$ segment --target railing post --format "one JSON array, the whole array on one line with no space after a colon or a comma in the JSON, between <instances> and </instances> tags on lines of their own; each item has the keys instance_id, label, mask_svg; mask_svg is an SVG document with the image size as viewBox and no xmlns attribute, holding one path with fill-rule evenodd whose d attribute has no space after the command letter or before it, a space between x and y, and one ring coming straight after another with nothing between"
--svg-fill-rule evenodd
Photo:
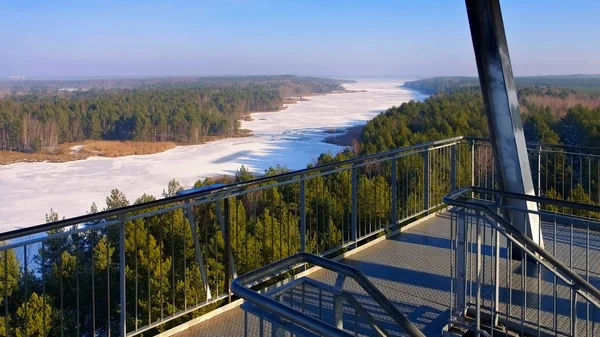
<instances>
[{"instance_id":1,"label":"railing post","mask_svg":"<svg viewBox=\"0 0 600 337\"><path fill-rule=\"evenodd\" d=\"M481 335L481 320L482 290L482 279L483 275L482 264L482 231L479 217L477 218L475 223L476 229L476 271L475 269L476 275L476 335L478 337Z\"/></svg>"},{"instance_id":2,"label":"railing post","mask_svg":"<svg viewBox=\"0 0 600 337\"><path fill-rule=\"evenodd\" d=\"M188 220L190 226L192 238L193 239L195 255L198 266L200 270L202 280L207 300L212 298L205 266L199 240L197 233L196 220L194 215L190 204L190 200L186 200L185 203L184 214Z\"/></svg>"},{"instance_id":3,"label":"railing post","mask_svg":"<svg viewBox=\"0 0 600 337\"><path fill-rule=\"evenodd\" d=\"M457 242L456 249L456 303L455 314L461 319L463 319L466 312L467 297L467 273L468 243L467 238L468 230L466 218L467 209L459 209L457 215L456 238Z\"/></svg>"},{"instance_id":4,"label":"railing post","mask_svg":"<svg viewBox=\"0 0 600 337\"><path fill-rule=\"evenodd\" d=\"M223 228L224 252L224 270L225 274L224 281L224 288L227 292L228 298L228 303L231 303L230 279L231 277L230 273L233 262L231 254L230 229L230 219L229 198L224 198L224 224Z\"/></svg>"},{"instance_id":5,"label":"railing post","mask_svg":"<svg viewBox=\"0 0 600 337\"><path fill-rule=\"evenodd\" d=\"M494 275L494 297L495 301L493 310L494 314L492 318L492 323L494 327L498 326L500 305L499 306L500 300L500 267L499 269L500 263L500 234L497 229L493 228L493 232L495 236L495 252Z\"/></svg>"},{"instance_id":6,"label":"railing post","mask_svg":"<svg viewBox=\"0 0 600 337\"><path fill-rule=\"evenodd\" d=\"M570 317L571 323L571 336L576 337L577 337L578 333L577 324L577 305L578 301L577 296L578 298L577 292L572 289L571 292L572 296L571 309L571 313Z\"/></svg>"},{"instance_id":7,"label":"railing post","mask_svg":"<svg viewBox=\"0 0 600 337\"><path fill-rule=\"evenodd\" d=\"M272 329L271 336L274 337L284 337L286 336L286 332L279 324L273 323L272 322L272 326L271 331Z\"/></svg>"},{"instance_id":8,"label":"railing post","mask_svg":"<svg viewBox=\"0 0 600 337\"><path fill-rule=\"evenodd\" d=\"M457 168L456 149L457 145L455 144L451 146L451 171L450 175L451 181L451 191L455 191L457 188L457 183L456 179L457 173Z\"/></svg>"},{"instance_id":9,"label":"railing post","mask_svg":"<svg viewBox=\"0 0 600 337\"><path fill-rule=\"evenodd\" d=\"M231 229L230 224L230 219L228 213L224 216L220 205L217 201L215 204L215 211L221 232L222 232L223 238L225 237L226 223L227 223L229 234ZM235 260L233 259L233 255L231 250L231 246L229 243L229 248L225 247L225 254L228 254L228 258L230 262L229 267L230 279L237 278L237 273L235 265ZM228 198L224 198L224 207L228 208L229 202ZM226 212L230 212L228 209Z\"/></svg>"},{"instance_id":10,"label":"railing post","mask_svg":"<svg viewBox=\"0 0 600 337\"><path fill-rule=\"evenodd\" d=\"M470 141L471 145L471 186L475 186L475 141L473 140Z\"/></svg>"},{"instance_id":11,"label":"railing post","mask_svg":"<svg viewBox=\"0 0 600 337\"><path fill-rule=\"evenodd\" d=\"M302 174L300 182L300 194L299 199L300 197L300 249L302 253L306 253L306 216L305 193L305 176Z\"/></svg>"},{"instance_id":12,"label":"railing post","mask_svg":"<svg viewBox=\"0 0 600 337\"><path fill-rule=\"evenodd\" d=\"M351 240L355 248L357 245L357 240L358 236L357 225L358 221L357 216L357 174L356 167L352 167L351 180L351 185L352 190L351 201L352 203L351 208Z\"/></svg>"},{"instance_id":13,"label":"railing post","mask_svg":"<svg viewBox=\"0 0 600 337\"><path fill-rule=\"evenodd\" d=\"M430 186L429 167L429 150L427 147L423 153L424 167L424 179L423 190L424 202L423 206L425 211L429 210L429 204L430 206L429 197Z\"/></svg>"},{"instance_id":14,"label":"railing post","mask_svg":"<svg viewBox=\"0 0 600 337\"><path fill-rule=\"evenodd\" d=\"M398 224L397 211L397 159L393 157L392 161L391 174L391 223L393 227L393 230L395 230Z\"/></svg>"},{"instance_id":15,"label":"railing post","mask_svg":"<svg viewBox=\"0 0 600 337\"><path fill-rule=\"evenodd\" d=\"M541 196L541 150L542 152L541 146L537 146L537 196Z\"/></svg>"},{"instance_id":16,"label":"railing post","mask_svg":"<svg viewBox=\"0 0 600 337\"><path fill-rule=\"evenodd\" d=\"M339 329L343 329L343 297L341 294L335 293L337 294L334 294L333 304L334 308L334 326L338 328Z\"/></svg>"},{"instance_id":17,"label":"railing post","mask_svg":"<svg viewBox=\"0 0 600 337\"><path fill-rule=\"evenodd\" d=\"M119 224L119 273L120 295L120 320L119 335L122 337L126 337L126 274L125 267L126 263L125 254L125 216L124 214L120 216L121 220Z\"/></svg>"}]
</instances>

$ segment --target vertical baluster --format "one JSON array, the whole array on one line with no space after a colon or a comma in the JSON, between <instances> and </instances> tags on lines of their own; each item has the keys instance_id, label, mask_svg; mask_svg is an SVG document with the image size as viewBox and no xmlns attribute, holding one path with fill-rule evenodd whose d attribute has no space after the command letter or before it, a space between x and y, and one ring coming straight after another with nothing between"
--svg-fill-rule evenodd
<instances>
[{"instance_id":1,"label":"vertical baluster","mask_svg":"<svg viewBox=\"0 0 600 337\"><path fill-rule=\"evenodd\" d=\"M538 262L536 260L535 264L538 278L537 298L538 300L537 321L537 327L538 337L540 336L541 331L540 327L541 315L541 281L542 265ZM538 242L542 242L542 230L543 226L540 220L540 224L538 234Z\"/></svg>"},{"instance_id":2,"label":"vertical baluster","mask_svg":"<svg viewBox=\"0 0 600 337\"><path fill-rule=\"evenodd\" d=\"M575 337L578 335L577 326L577 303L578 301L577 296L578 298L577 292L573 292L572 287L571 289L572 293L571 312L571 336Z\"/></svg>"},{"instance_id":3,"label":"vertical baluster","mask_svg":"<svg viewBox=\"0 0 600 337\"><path fill-rule=\"evenodd\" d=\"M8 286L8 250L3 251L4 259L4 293L5 321L6 319L5 330L6 336L9 336L9 328L10 322L9 309Z\"/></svg>"},{"instance_id":4,"label":"vertical baluster","mask_svg":"<svg viewBox=\"0 0 600 337\"><path fill-rule=\"evenodd\" d=\"M230 226L230 215L229 198L224 198L224 229L223 233L224 247L224 275L225 273L224 282L224 290L227 295L227 303L231 303L230 278L232 277L232 273L234 261L231 258L231 249Z\"/></svg>"},{"instance_id":5,"label":"vertical baluster","mask_svg":"<svg viewBox=\"0 0 600 337\"><path fill-rule=\"evenodd\" d=\"M60 309L61 329L60 327L61 336L64 336L65 324L64 319L64 283L63 262L63 258L64 246L63 248L61 244L61 250L59 259L59 263L60 291ZM107 331L109 336L110 336L110 329L109 327ZM108 315L110 312L110 310L108 310ZM107 243L107 247L108 249L108 245Z\"/></svg>"},{"instance_id":6,"label":"vertical baluster","mask_svg":"<svg viewBox=\"0 0 600 337\"><path fill-rule=\"evenodd\" d=\"M171 240L171 273L172 273L171 277L172 299L173 313L177 313L177 308L175 299L176 295L175 270L176 262L177 260L175 256L175 241L174 218L174 210L170 212L171 214L171 234L170 232ZM181 250L185 252L185 247Z\"/></svg>"},{"instance_id":7,"label":"vertical baluster","mask_svg":"<svg viewBox=\"0 0 600 337\"><path fill-rule=\"evenodd\" d=\"M586 259L585 263L586 267L586 281L590 283L589 263L590 241L590 225L589 221L586 221ZM586 336L588 336L590 317L590 304L588 300L585 300L586 306ZM585 293L589 295L588 291Z\"/></svg>"},{"instance_id":8,"label":"vertical baluster","mask_svg":"<svg viewBox=\"0 0 600 337\"><path fill-rule=\"evenodd\" d=\"M322 320L322 310L323 306L322 299L322 290L323 289L319 288L318 293L318 297L319 305L318 309L319 319Z\"/></svg>"},{"instance_id":9,"label":"vertical baluster","mask_svg":"<svg viewBox=\"0 0 600 337\"><path fill-rule=\"evenodd\" d=\"M43 336L46 336L46 328L47 324L46 315L46 309L45 311L46 305L46 265L47 263L45 255L45 241L41 241L41 248L40 255L41 265L42 289L42 327ZM5 331L7 337L8 335L8 331ZM7 326L9 322L6 322L5 326ZM5 250L4 254L8 253ZM5 317L8 321L8 316ZM6 270L6 264L5 266L5 272ZM5 283L5 288L7 285Z\"/></svg>"},{"instance_id":10,"label":"vertical baluster","mask_svg":"<svg viewBox=\"0 0 600 337\"><path fill-rule=\"evenodd\" d=\"M398 223L397 206L397 160L395 157L391 159L391 222L392 226L391 229L392 231L397 230Z\"/></svg>"},{"instance_id":11,"label":"vertical baluster","mask_svg":"<svg viewBox=\"0 0 600 337\"><path fill-rule=\"evenodd\" d=\"M570 287L570 300L572 303L570 314L571 322L572 336L576 336L576 324L575 324L577 317L576 311L576 307L577 295L573 288L574 287ZM573 247L574 229L574 225L571 221L570 228L569 253L569 268L572 269L573 267Z\"/></svg>"},{"instance_id":12,"label":"vertical baluster","mask_svg":"<svg viewBox=\"0 0 600 337\"><path fill-rule=\"evenodd\" d=\"M494 239L495 243L494 248L495 254L494 259L495 257L494 270L494 278L495 282L494 287L494 313L492 319L493 328L498 325L498 317L500 297L500 292L499 294L500 287L499 282L500 284L500 270L499 266L500 262L500 234L494 226L493 231Z\"/></svg>"},{"instance_id":13,"label":"vertical baluster","mask_svg":"<svg viewBox=\"0 0 600 337\"><path fill-rule=\"evenodd\" d=\"M76 325L77 335L81 337L80 328L80 296L79 291L80 293L79 278L79 251L80 247L79 242L80 238L78 233L73 236L77 239L74 241L75 247L75 265L76 287ZM44 305L42 310L45 311L45 307Z\"/></svg>"},{"instance_id":14,"label":"vertical baluster","mask_svg":"<svg viewBox=\"0 0 600 337\"><path fill-rule=\"evenodd\" d=\"M450 325L454 315L456 308L453 306L459 301L455 301L455 282L459 280L459 276L457 273L456 264L458 256L458 235L455 235L456 231L454 226L458 226L458 216L455 212L450 213L451 220L450 227L451 261L449 278L450 276L450 299L448 321L447 325Z\"/></svg>"},{"instance_id":15,"label":"vertical baluster","mask_svg":"<svg viewBox=\"0 0 600 337\"><path fill-rule=\"evenodd\" d=\"M356 167L352 167L351 176L352 192L351 198L352 206L351 213L352 211L351 224L351 239L354 249L357 245L358 233L357 229L358 223L357 215L358 217L357 200L357 171Z\"/></svg>"},{"instance_id":16,"label":"vertical baluster","mask_svg":"<svg viewBox=\"0 0 600 337\"><path fill-rule=\"evenodd\" d=\"M152 293L151 286L151 275L150 271L151 269L148 265L147 268L147 287L148 319L148 324L152 324L152 310L151 291ZM146 253L147 259L149 263L153 263L151 258L150 251L150 232L148 228L146 231L147 235L146 236ZM195 227L195 224L191 225ZM197 297L196 299L196 305L197 303ZM191 209L190 207L190 211L191 213Z\"/></svg>"},{"instance_id":17,"label":"vertical baluster","mask_svg":"<svg viewBox=\"0 0 600 337\"><path fill-rule=\"evenodd\" d=\"M159 283L158 296L160 304L160 320L164 319L164 300L165 300L163 292L164 283L163 282L163 270L162 265L163 267L162 249L163 245L162 236L162 230L158 230L158 239L159 263ZM164 222L164 217L161 213L159 222L161 225L161 227Z\"/></svg>"},{"instance_id":18,"label":"vertical baluster","mask_svg":"<svg viewBox=\"0 0 600 337\"><path fill-rule=\"evenodd\" d=\"M471 186L475 186L475 144L474 140L469 141L471 142Z\"/></svg>"},{"instance_id":19,"label":"vertical baluster","mask_svg":"<svg viewBox=\"0 0 600 337\"><path fill-rule=\"evenodd\" d=\"M462 209L458 215L457 213L456 232L456 240L457 244L456 259L456 274L457 278L456 285L456 314L463 319L467 306L467 294L470 294L470 287L467 289L468 281L468 276L470 259L469 248L470 243L469 238L469 219L466 209Z\"/></svg>"},{"instance_id":20,"label":"vertical baluster","mask_svg":"<svg viewBox=\"0 0 600 337\"><path fill-rule=\"evenodd\" d=\"M591 157L587 157L588 167L588 175L587 179L588 183L588 194L591 200L593 200L593 195L591 189Z\"/></svg>"},{"instance_id":21,"label":"vertical baluster","mask_svg":"<svg viewBox=\"0 0 600 337\"><path fill-rule=\"evenodd\" d=\"M25 315L24 324L24 333L25 337L27 337L29 328L28 329L29 318L27 313L28 309L28 266L27 249L27 245L23 245L24 257L24 305L23 303L24 309L24 317ZM61 276L62 278L62 274L61 272Z\"/></svg>"},{"instance_id":22,"label":"vertical baluster","mask_svg":"<svg viewBox=\"0 0 600 337\"><path fill-rule=\"evenodd\" d=\"M456 144L454 144L451 148L450 160L451 164L450 168L451 168L450 176L451 184L451 191L453 191L457 190L457 187L459 183L459 179L457 180L459 174L460 168L460 167L457 163L457 154L458 148Z\"/></svg>"},{"instance_id":23,"label":"vertical baluster","mask_svg":"<svg viewBox=\"0 0 600 337\"><path fill-rule=\"evenodd\" d=\"M138 299L139 294L138 283L139 279L138 252L138 239L137 241L138 224L136 220L133 224L134 226L133 230L134 232L134 251L135 285L135 289L134 298L135 304L134 308L135 312L134 317L134 329L136 330L138 329L139 313L139 297ZM185 280L185 271L184 274L184 292L186 287ZM186 248L185 241L183 245L184 252ZM185 263L185 257L184 260ZM185 302L185 297L184 300Z\"/></svg>"},{"instance_id":24,"label":"vertical baluster","mask_svg":"<svg viewBox=\"0 0 600 337\"><path fill-rule=\"evenodd\" d=\"M553 328L556 336L558 333L558 324L557 319L558 321L557 310L557 299L558 295L557 290L558 292L557 285L557 277L555 273L553 273ZM554 217L553 224L553 257L556 257L557 235L557 224L556 217Z\"/></svg>"},{"instance_id":25,"label":"vertical baluster","mask_svg":"<svg viewBox=\"0 0 600 337\"><path fill-rule=\"evenodd\" d=\"M429 177L430 171L429 162L430 152L428 148L427 147L423 153L424 167L423 172L424 176L423 187L423 210L425 211L429 210L430 202L429 198L430 188L430 181Z\"/></svg>"},{"instance_id":26,"label":"vertical baluster","mask_svg":"<svg viewBox=\"0 0 600 337\"><path fill-rule=\"evenodd\" d=\"M482 254L481 250L482 242L482 235L479 220L479 218L475 224L476 228L476 336L479 337L481 334L481 307L482 303L481 298L482 272Z\"/></svg>"},{"instance_id":27,"label":"vertical baluster","mask_svg":"<svg viewBox=\"0 0 600 337\"><path fill-rule=\"evenodd\" d=\"M120 325L119 329L121 337L125 337L126 335L126 273L125 238L125 215L123 215L120 222L119 227L119 282L120 290L119 288L120 306Z\"/></svg>"},{"instance_id":28,"label":"vertical baluster","mask_svg":"<svg viewBox=\"0 0 600 337\"><path fill-rule=\"evenodd\" d=\"M541 188L541 146L537 146L537 195L540 196L542 195Z\"/></svg>"},{"instance_id":29,"label":"vertical baluster","mask_svg":"<svg viewBox=\"0 0 600 337\"><path fill-rule=\"evenodd\" d=\"M109 250L110 248L110 227L108 227L106 233L106 262L107 292L106 294L107 298L107 323L106 321L107 327L107 333L109 337L111 336L111 305L110 296L111 292L110 281L111 277L110 276L110 268L111 260L110 262L111 255ZM62 310L62 303L61 305L61 312ZM62 276L61 280L62 283ZM62 302L62 295L61 300ZM61 287L62 290L62 284ZM64 330L64 325L63 329ZM62 271L61 274L62 275Z\"/></svg>"},{"instance_id":30,"label":"vertical baluster","mask_svg":"<svg viewBox=\"0 0 600 337\"><path fill-rule=\"evenodd\" d=\"M509 295L508 293L509 300L508 311L508 315L512 315L512 296L513 284L512 280L513 272L512 268L513 266L513 256L515 252L514 251L512 240L508 240L508 238L507 237L508 243L507 268L508 276L508 287ZM510 212L510 220L512 226L513 222L512 212Z\"/></svg>"},{"instance_id":31,"label":"vertical baluster","mask_svg":"<svg viewBox=\"0 0 600 337\"><path fill-rule=\"evenodd\" d=\"M245 309L244 312L244 337L248 337L248 313Z\"/></svg>"},{"instance_id":32,"label":"vertical baluster","mask_svg":"<svg viewBox=\"0 0 600 337\"><path fill-rule=\"evenodd\" d=\"M524 323L526 319L527 299L527 284L526 280L527 270L526 271L527 263L527 258L528 258L524 249L521 249L520 254L521 252L521 285L523 293L523 304L521 308L520 331L522 337L524 334Z\"/></svg>"},{"instance_id":33,"label":"vertical baluster","mask_svg":"<svg viewBox=\"0 0 600 337\"><path fill-rule=\"evenodd\" d=\"M96 325L95 302L95 256L94 252L96 245L95 232L93 229L91 234L92 240L92 242L90 250L91 254L91 272L92 294L92 333L95 337L96 331Z\"/></svg>"}]
</instances>

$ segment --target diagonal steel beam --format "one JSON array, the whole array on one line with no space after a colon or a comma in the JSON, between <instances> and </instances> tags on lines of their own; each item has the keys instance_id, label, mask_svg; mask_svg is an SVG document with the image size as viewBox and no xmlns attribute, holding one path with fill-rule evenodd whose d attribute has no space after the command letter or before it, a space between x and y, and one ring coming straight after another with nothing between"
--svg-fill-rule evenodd
<instances>
[{"instance_id":1,"label":"diagonal steel beam","mask_svg":"<svg viewBox=\"0 0 600 337\"><path fill-rule=\"evenodd\" d=\"M517 95L500 6L499 0L466 0L466 5L471 34L488 123L495 162L499 173L498 182L504 190L521 194L536 195L531 174ZM538 211L536 203L520 200L509 199L506 204L529 212L513 212L514 225L540 245L544 245L540 230L539 215L531 213Z\"/></svg>"}]
</instances>

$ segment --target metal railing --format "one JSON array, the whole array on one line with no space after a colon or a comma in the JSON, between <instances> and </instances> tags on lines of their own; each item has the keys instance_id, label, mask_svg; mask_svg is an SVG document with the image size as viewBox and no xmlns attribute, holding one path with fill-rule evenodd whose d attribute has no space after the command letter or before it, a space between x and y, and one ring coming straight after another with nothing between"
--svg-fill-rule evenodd
<instances>
[{"instance_id":1,"label":"metal railing","mask_svg":"<svg viewBox=\"0 0 600 337\"><path fill-rule=\"evenodd\" d=\"M596 312L600 307L600 278L600 244L600 207L592 205L512 193L482 188L464 188L444 198L445 203L452 206L452 237L454 258L452 267L453 293L451 307L453 311L449 327L472 330L478 335L505 335L509 331L530 335L594 336L600 333L600 315ZM540 211L535 212L540 218L541 234L545 248L541 247L513 226L513 220L529 210L506 207L503 202L510 198L538 203Z\"/></svg>"},{"instance_id":2,"label":"metal railing","mask_svg":"<svg viewBox=\"0 0 600 337\"><path fill-rule=\"evenodd\" d=\"M130 336L155 333L209 311L231 300L230 283L233 278L298 253L310 253L322 256L332 256L348 250L441 206L441 197L454 189L457 166L456 150L463 137L414 146L243 182L183 191L177 195L157 200L146 196L127 206L0 234L0 335L89 336ZM111 205L124 205L123 196L114 195Z\"/></svg>"},{"instance_id":3,"label":"metal railing","mask_svg":"<svg viewBox=\"0 0 600 337\"><path fill-rule=\"evenodd\" d=\"M600 148L596 148L553 144L527 143L527 149L536 195L555 199L569 199L583 203L593 203L600 204ZM490 143L487 139L466 137L456 151L463 153L462 159L470 161L471 170L470 181L461 178L459 187L474 186L493 189L498 189L494 160Z\"/></svg>"},{"instance_id":4,"label":"metal railing","mask_svg":"<svg viewBox=\"0 0 600 337\"><path fill-rule=\"evenodd\" d=\"M352 294L343 290L344 281L349 278L356 282L384 311L395 322L407 333L411 336L424 336L394 305L388 298L384 295L356 268L308 253L299 253L244 275L233 281L232 286L232 292L245 300L244 306L246 311L246 336L248 331L248 311L252 312L260 318L260 331L263 332L263 317L270 321L272 335L281 336L285 335L285 331L302 336L338 336L342 337L358 335L358 316L361 315L371 327L373 335L389 336L385 329L378 325L376 321ZM303 264L310 264L337 273L336 286L329 285L304 277L267 293L261 294L249 287L263 280L278 276ZM316 306L317 310L304 308L307 285L318 291L318 302ZM331 294L333 312L329 323L324 320L322 312L323 292ZM354 335L344 323L344 301L353 309ZM301 290L299 295L302 306L298 309L294 307L293 295L296 288ZM287 293L291 296L288 305L284 304L283 299ZM314 317L308 313L315 314L319 311L318 318Z\"/></svg>"},{"instance_id":5,"label":"metal railing","mask_svg":"<svg viewBox=\"0 0 600 337\"><path fill-rule=\"evenodd\" d=\"M120 196L112 196L113 209L0 234L0 335L30 335L38 333L49 336L130 336L155 333L209 311L231 299L229 285L233 278L300 252L329 257L351 249L371 239L441 207L443 196L463 186L494 187L495 174L489 143L480 139L456 137L332 163L231 184L196 189L158 200L145 196L128 206ZM539 172L536 179L541 195L585 202L599 201L600 156L585 153L588 149L532 144L530 149L533 172Z\"/></svg>"}]
</instances>

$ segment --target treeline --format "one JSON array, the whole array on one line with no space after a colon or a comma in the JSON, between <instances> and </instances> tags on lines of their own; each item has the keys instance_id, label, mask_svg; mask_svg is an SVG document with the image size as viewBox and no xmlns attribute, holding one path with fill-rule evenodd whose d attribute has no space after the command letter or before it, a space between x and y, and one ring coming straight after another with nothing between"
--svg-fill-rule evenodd
<instances>
[{"instance_id":1,"label":"treeline","mask_svg":"<svg viewBox=\"0 0 600 337\"><path fill-rule=\"evenodd\" d=\"M366 124L358 140L354 145L353 153L362 154L370 154L425 142L458 136L489 137L488 128L481 93L477 88L469 87L435 94L422 102L410 102L389 109ZM559 98L581 93L570 89L558 88L537 88L527 88L521 106L525 138L528 142L577 146L600 149L600 104L586 106L579 104L566 108L564 113L558 113L555 106L537 104L531 97ZM549 152L544 152L542 163L540 163L541 179L539 189L543 196L593 204L600 202L599 164L594 156L597 151L585 150L582 153L594 153L589 157L577 155L579 151L574 147L565 152L558 147ZM484 187L494 187L490 147L478 148L475 170L479 180L475 180L475 184ZM537 170L537 157L533 156L529 159L533 170Z\"/></svg>"},{"instance_id":2,"label":"treeline","mask_svg":"<svg viewBox=\"0 0 600 337\"><path fill-rule=\"evenodd\" d=\"M361 145L370 153L399 146L404 146L434 139L463 135L487 137L488 129L480 89L476 86L470 86L477 78L464 78L450 77L408 82L408 86L420 87L437 92L422 103L412 102L390 109L367 124L361 137ZM566 87L541 87L521 87L518 92L522 115L525 135L528 141L543 143L595 147L600 147L600 99L597 95ZM525 78L525 82L544 84L561 83L565 86L586 83L590 85L597 83L600 89L600 78L596 76L585 76L546 76Z\"/></svg>"},{"instance_id":3,"label":"treeline","mask_svg":"<svg viewBox=\"0 0 600 337\"><path fill-rule=\"evenodd\" d=\"M361 154L370 154L434 140L463 135L478 137L487 137L488 133L486 118L483 112L483 103L481 93L474 89L463 89L452 93L441 93L432 96L422 102L413 101L405 103L398 107L392 107L366 124L360 137Z\"/></svg>"},{"instance_id":4,"label":"treeline","mask_svg":"<svg viewBox=\"0 0 600 337\"><path fill-rule=\"evenodd\" d=\"M585 92L596 95L600 95L600 75L552 75L548 76L523 76L515 77L515 82L518 88L531 87L552 87L565 88ZM466 87L479 87L479 79L475 77L445 76L447 77L437 77L405 82L404 87L420 91L429 94L434 94L442 91L449 92L459 90Z\"/></svg>"},{"instance_id":5,"label":"treeline","mask_svg":"<svg viewBox=\"0 0 600 337\"><path fill-rule=\"evenodd\" d=\"M313 93L325 93L335 90L341 90L341 83L349 83L354 81L311 77L301 77L290 75L279 75L275 76L232 76L210 77L173 77L151 78L107 78L85 79L62 79L58 80L48 79L0 80L0 95L17 95L32 94L53 95L57 93L67 93L73 90L87 91L93 89L130 89L151 88L155 89L170 88L204 88L227 87L246 87L252 85L259 85L263 87L278 90L286 87L292 91L281 90L284 96L290 96L294 94L305 95Z\"/></svg>"},{"instance_id":6,"label":"treeline","mask_svg":"<svg viewBox=\"0 0 600 337\"><path fill-rule=\"evenodd\" d=\"M96 89L48 94L41 93L11 96L0 100L0 150L35 152L53 151L58 143L88 140L128 140L152 142L167 141L182 143L197 143L207 136L233 136L239 129L239 120L246 112L261 111L277 111L282 105L284 97L326 92L342 89L337 81L310 78L276 77L270 81L268 76L257 78L228 78L217 80L194 82L184 81L184 85L173 83L147 84L147 88L131 89Z\"/></svg>"}]
</instances>

